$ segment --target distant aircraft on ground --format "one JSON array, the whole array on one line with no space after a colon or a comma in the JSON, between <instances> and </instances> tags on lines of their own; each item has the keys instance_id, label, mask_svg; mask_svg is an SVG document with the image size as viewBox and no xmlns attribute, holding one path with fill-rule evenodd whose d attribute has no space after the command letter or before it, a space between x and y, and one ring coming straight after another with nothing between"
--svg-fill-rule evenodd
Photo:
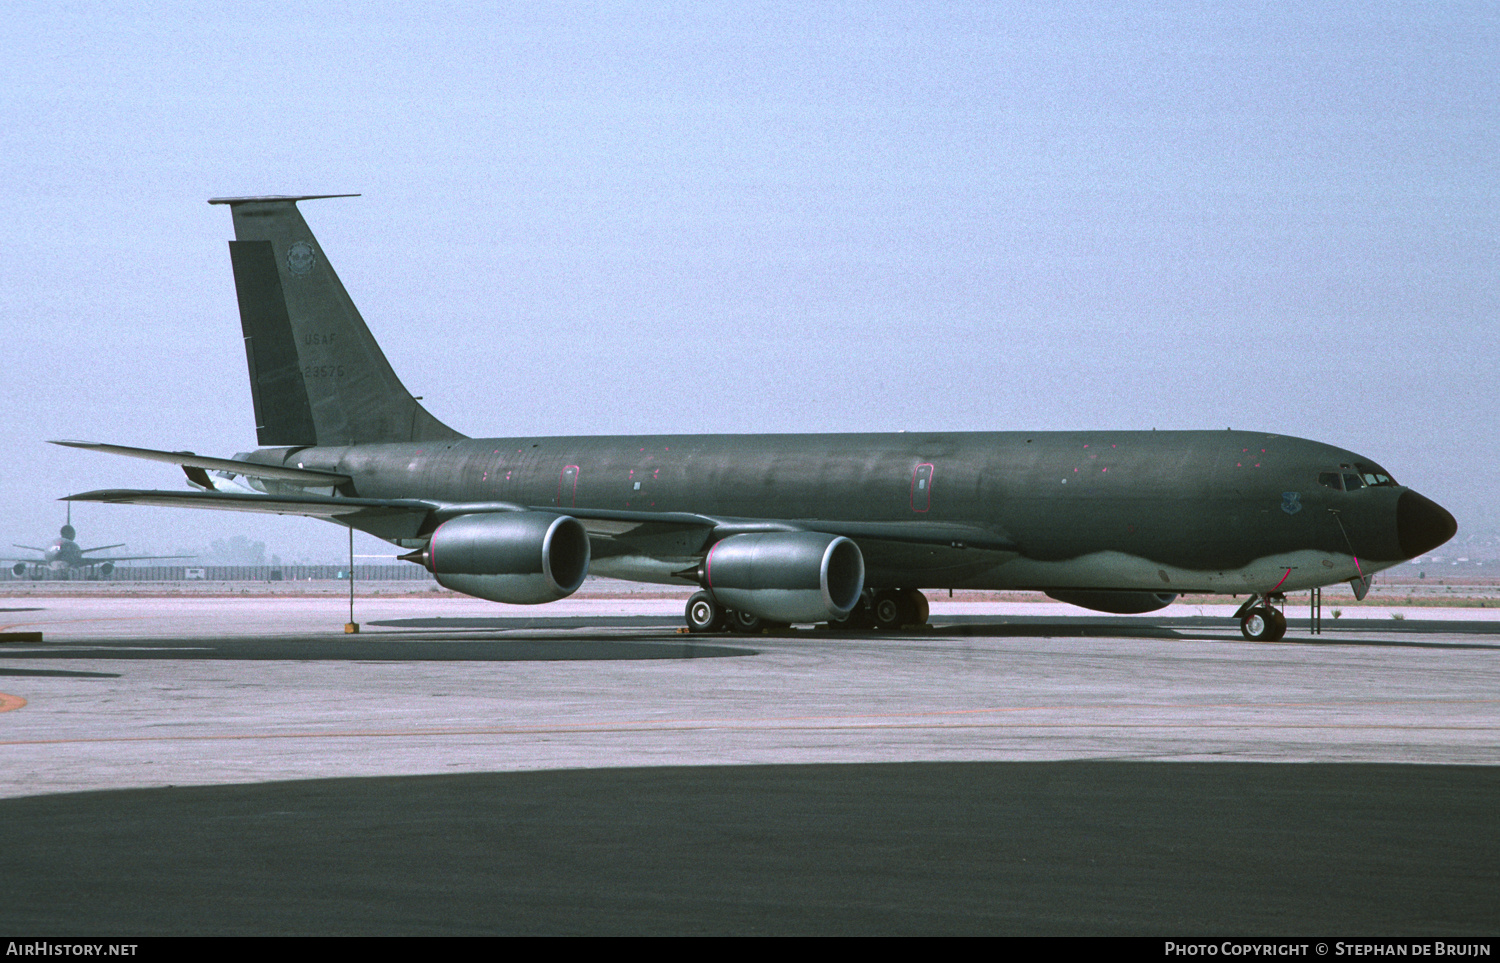
<instances>
[{"instance_id":1,"label":"distant aircraft on ground","mask_svg":"<svg viewBox=\"0 0 1500 963\"><path fill-rule=\"evenodd\" d=\"M1052 432L572 437L471 439L437 421L400 383L295 205L308 197L217 198L231 208L237 240L229 242L261 449L229 459L83 442L63 444L177 464L199 492L104 490L69 496L73 500L297 514L323 518L399 544L450 589L493 601L529 604L561 599L578 589L589 572L638 581L697 586L684 615L691 631L755 631L767 623L826 622L835 627L893 629L927 620L926 588L1029 589L1100 612L1141 613L1163 608L1183 593L1248 596L1237 615L1246 638L1272 640L1285 634L1285 594L1348 581L1362 597L1374 573L1432 550L1457 532L1454 517L1362 455L1317 442L1253 431ZM579 372L559 372L551 405L601 404ZM516 364L524 361L527 332L512 339Z\"/></svg>"},{"instance_id":2,"label":"distant aircraft on ground","mask_svg":"<svg viewBox=\"0 0 1500 963\"><path fill-rule=\"evenodd\" d=\"M97 575L107 576L112 573L116 562L155 559L190 558L194 556L131 556L91 557L90 553L105 551L109 549L123 547L124 543L81 549L75 541L76 531L71 524L71 505L69 505L67 518L58 538L48 548L43 548L16 544L17 547L40 553L40 558L5 558L0 561L13 562L12 573L17 577L41 578L47 573L55 573L62 577L68 577L75 571L83 571L89 579Z\"/></svg>"}]
</instances>

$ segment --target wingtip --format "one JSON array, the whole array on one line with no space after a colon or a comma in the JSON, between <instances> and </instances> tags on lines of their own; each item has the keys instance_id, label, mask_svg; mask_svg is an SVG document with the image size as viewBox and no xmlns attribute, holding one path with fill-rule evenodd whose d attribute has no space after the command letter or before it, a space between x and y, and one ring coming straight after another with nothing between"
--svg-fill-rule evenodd
<instances>
[{"instance_id":1,"label":"wingtip","mask_svg":"<svg viewBox=\"0 0 1500 963\"><path fill-rule=\"evenodd\" d=\"M95 490L86 492L70 494L57 499L64 502L81 501L106 501L111 496L119 494L129 494L123 490Z\"/></svg>"}]
</instances>

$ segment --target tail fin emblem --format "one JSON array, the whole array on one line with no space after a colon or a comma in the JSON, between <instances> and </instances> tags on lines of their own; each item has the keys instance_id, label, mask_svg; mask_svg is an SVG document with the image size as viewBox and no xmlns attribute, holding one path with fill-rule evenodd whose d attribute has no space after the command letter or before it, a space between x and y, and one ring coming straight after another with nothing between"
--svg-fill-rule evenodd
<instances>
[{"instance_id":1,"label":"tail fin emblem","mask_svg":"<svg viewBox=\"0 0 1500 963\"><path fill-rule=\"evenodd\" d=\"M287 268L293 275L306 275L312 270L315 258L312 246L308 243L299 241L290 246L287 256Z\"/></svg>"}]
</instances>

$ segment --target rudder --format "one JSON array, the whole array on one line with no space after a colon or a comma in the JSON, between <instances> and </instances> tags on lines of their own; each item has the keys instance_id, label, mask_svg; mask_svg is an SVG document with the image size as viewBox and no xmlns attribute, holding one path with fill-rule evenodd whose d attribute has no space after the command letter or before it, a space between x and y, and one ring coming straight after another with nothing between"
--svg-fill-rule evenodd
<instances>
[{"instance_id":1,"label":"rudder","mask_svg":"<svg viewBox=\"0 0 1500 963\"><path fill-rule=\"evenodd\" d=\"M465 437L431 416L401 384L295 205L298 201L355 194L284 197L213 198L208 203L230 205L237 237L230 245L260 446L338 445L459 439Z\"/></svg>"}]
</instances>

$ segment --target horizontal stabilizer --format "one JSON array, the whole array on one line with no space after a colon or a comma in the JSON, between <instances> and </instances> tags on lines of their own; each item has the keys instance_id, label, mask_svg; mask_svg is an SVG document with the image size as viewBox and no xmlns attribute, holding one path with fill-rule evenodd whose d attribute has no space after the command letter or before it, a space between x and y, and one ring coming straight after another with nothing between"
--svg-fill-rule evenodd
<instances>
[{"instance_id":1,"label":"horizontal stabilizer","mask_svg":"<svg viewBox=\"0 0 1500 963\"><path fill-rule=\"evenodd\" d=\"M62 446L120 455L188 467L223 471L245 476L323 486L336 486L352 481L348 475L268 465L232 459L198 456L190 452L173 452L90 442L61 440L50 442Z\"/></svg>"},{"instance_id":2,"label":"horizontal stabilizer","mask_svg":"<svg viewBox=\"0 0 1500 963\"><path fill-rule=\"evenodd\" d=\"M296 196L284 195L275 195L209 198L208 203L219 205L225 204L232 205L247 203L270 202L293 202L306 200L357 197L362 195L355 194L311 195L300 195Z\"/></svg>"}]
</instances>

